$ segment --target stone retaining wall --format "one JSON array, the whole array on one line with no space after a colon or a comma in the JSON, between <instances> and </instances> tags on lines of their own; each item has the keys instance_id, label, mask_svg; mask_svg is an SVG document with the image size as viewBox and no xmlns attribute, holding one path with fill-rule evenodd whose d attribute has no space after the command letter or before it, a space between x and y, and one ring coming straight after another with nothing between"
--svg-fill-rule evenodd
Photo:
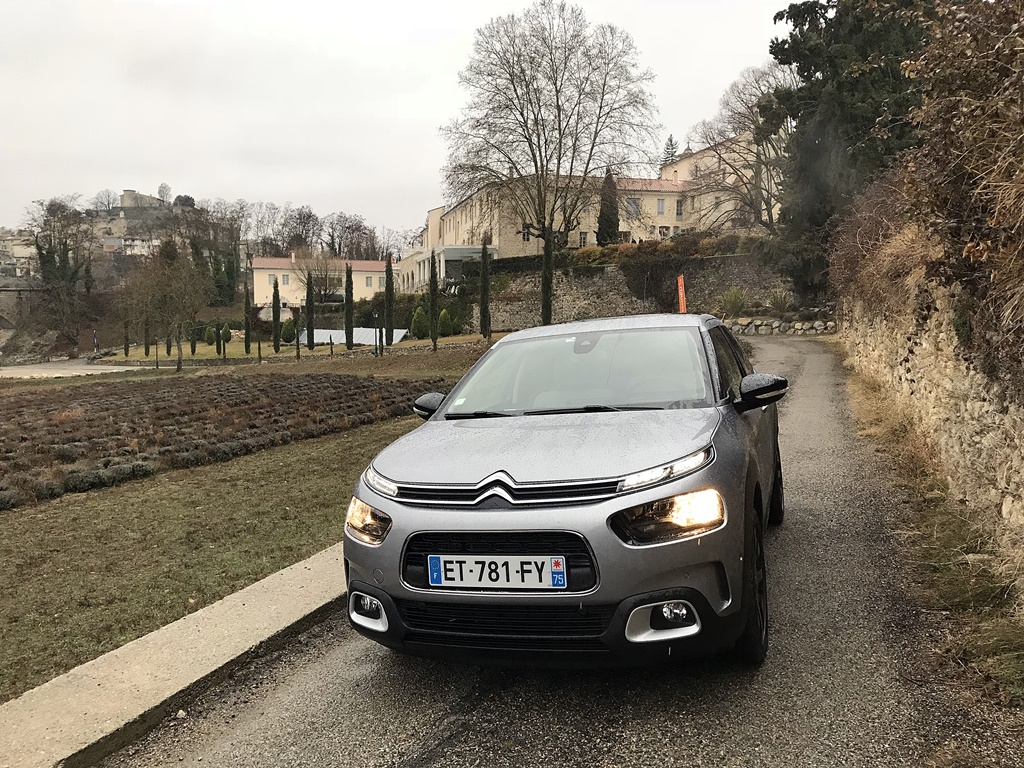
<instances>
[{"instance_id":1,"label":"stone retaining wall","mask_svg":"<svg viewBox=\"0 0 1024 768\"><path fill-rule=\"evenodd\" d=\"M838 328L836 322L830 319L824 320L788 322L775 319L762 319L740 318L735 320L728 320L726 323L734 335L813 335L834 334Z\"/></svg>"},{"instance_id":2,"label":"stone retaining wall","mask_svg":"<svg viewBox=\"0 0 1024 768\"><path fill-rule=\"evenodd\" d=\"M996 546L998 566L1004 576L1016 582L1019 594L1024 594L1024 408L1007 401L999 385L972 368L956 353L957 339L953 326L953 291L935 284L922 285L916 302L917 312L902 317L876 318L857 305L846 312L839 323L842 341L856 370L871 377L887 388L912 418L921 434L928 439L945 467L952 496L964 504L969 516Z\"/></svg>"}]
</instances>

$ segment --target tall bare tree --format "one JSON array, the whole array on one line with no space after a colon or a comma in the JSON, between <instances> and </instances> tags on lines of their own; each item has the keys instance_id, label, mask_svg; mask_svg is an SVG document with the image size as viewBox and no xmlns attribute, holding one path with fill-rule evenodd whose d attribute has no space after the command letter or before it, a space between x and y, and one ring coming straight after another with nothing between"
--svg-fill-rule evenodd
<instances>
[{"instance_id":1,"label":"tall bare tree","mask_svg":"<svg viewBox=\"0 0 1024 768\"><path fill-rule=\"evenodd\" d=\"M158 187L157 196L160 200L167 204L171 203L172 199L172 190L170 185L163 181Z\"/></svg>"},{"instance_id":2,"label":"tall bare tree","mask_svg":"<svg viewBox=\"0 0 1024 768\"><path fill-rule=\"evenodd\" d=\"M90 205L94 210L108 212L119 205L120 199L118 194L113 190L108 188L100 191L90 200Z\"/></svg>"},{"instance_id":3,"label":"tall bare tree","mask_svg":"<svg viewBox=\"0 0 1024 768\"><path fill-rule=\"evenodd\" d=\"M638 52L630 35L609 24L591 25L580 8L557 0L539 0L521 15L498 16L477 31L471 60L459 77L470 98L460 117L443 129L450 151L444 174L448 198L456 201L483 190L513 223L544 242L541 320L546 324L551 321L552 254L556 246L564 245L585 211L596 199L606 167L621 175L654 158L655 108L648 87L654 76L640 66Z\"/></svg>"},{"instance_id":4,"label":"tall bare tree","mask_svg":"<svg viewBox=\"0 0 1024 768\"><path fill-rule=\"evenodd\" d=\"M345 269L345 262L331 255L330 251L322 249L315 250L303 246L294 249L296 278L307 291L311 283L315 303L322 304L337 300L337 296L344 289Z\"/></svg>"},{"instance_id":5,"label":"tall bare tree","mask_svg":"<svg viewBox=\"0 0 1024 768\"><path fill-rule=\"evenodd\" d=\"M793 69L772 61L762 66L747 68L727 89L720 100L718 113L711 119L697 124L691 132L690 142L703 150L702 157L693 167L694 188L689 192L700 204L699 216L701 228L715 230L728 227L744 229L758 227L775 233L782 183L782 163L792 124L784 121L780 130L766 127L763 112L771 107L777 90L795 86L798 80Z\"/></svg>"}]
</instances>

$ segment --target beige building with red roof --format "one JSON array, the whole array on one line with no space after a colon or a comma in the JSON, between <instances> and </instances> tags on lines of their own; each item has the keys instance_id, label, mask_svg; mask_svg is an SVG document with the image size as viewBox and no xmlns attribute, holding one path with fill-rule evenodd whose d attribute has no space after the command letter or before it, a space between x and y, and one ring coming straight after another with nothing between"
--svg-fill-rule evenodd
<instances>
[{"instance_id":1,"label":"beige building with red roof","mask_svg":"<svg viewBox=\"0 0 1024 768\"><path fill-rule=\"evenodd\" d=\"M304 307L306 297L305 274L302 262L296 260L294 254L288 258L252 258L253 301L256 306L269 306L272 302L274 284L278 284L282 307ZM328 269L331 283L336 285L339 298L344 295L345 266L351 264L353 273L353 300L370 299L376 292L384 290L386 263L382 261L337 259L317 266L318 270ZM319 272L316 279L321 279Z\"/></svg>"}]
</instances>

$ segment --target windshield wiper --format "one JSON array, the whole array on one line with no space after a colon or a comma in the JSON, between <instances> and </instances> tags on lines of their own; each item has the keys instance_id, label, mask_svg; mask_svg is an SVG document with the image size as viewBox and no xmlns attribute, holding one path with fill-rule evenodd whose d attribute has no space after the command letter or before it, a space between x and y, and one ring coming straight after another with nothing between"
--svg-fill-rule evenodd
<instances>
[{"instance_id":1,"label":"windshield wiper","mask_svg":"<svg viewBox=\"0 0 1024 768\"><path fill-rule=\"evenodd\" d=\"M449 420L506 417L515 415L511 413L483 410L468 412L458 412L445 414L445 419Z\"/></svg>"},{"instance_id":2,"label":"windshield wiper","mask_svg":"<svg viewBox=\"0 0 1024 768\"><path fill-rule=\"evenodd\" d=\"M644 405L624 405L620 406L600 405L584 405L586 406L546 409L532 410L524 411L524 415L548 415L555 414L588 413L616 412L625 411L648 410L663 410L662 406Z\"/></svg>"}]
</instances>

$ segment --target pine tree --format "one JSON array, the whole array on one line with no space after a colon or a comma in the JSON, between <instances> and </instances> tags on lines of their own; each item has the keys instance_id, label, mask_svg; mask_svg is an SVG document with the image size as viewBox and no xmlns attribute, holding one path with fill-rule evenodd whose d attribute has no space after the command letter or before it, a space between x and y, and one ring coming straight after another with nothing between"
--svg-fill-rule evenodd
<instances>
[{"instance_id":1,"label":"pine tree","mask_svg":"<svg viewBox=\"0 0 1024 768\"><path fill-rule=\"evenodd\" d=\"M480 287L480 305L479 309L480 331L483 338L489 341L491 336L490 293L490 257L487 247L488 242L485 237L481 252Z\"/></svg>"},{"instance_id":2,"label":"pine tree","mask_svg":"<svg viewBox=\"0 0 1024 768\"><path fill-rule=\"evenodd\" d=\"M663 152L661 163L664 166L672 163L676 160L679 150L679 146L673 135L671 133L666 142Z\"/></svg>"},{"instance_id":3,"label":"pine tree","mask_svg":"<svg viewBox=\"0 0 1024 768\"><path fill-rule=\"evenodd\" d=\"M281 307L279 287L275 279L272 298L272 333L273 345L275 353L280 353L281 335Z\"/></svg>"},{"instance_id":4,"label":"pine tree","mask_svg":"<svg viewBox=\"0 0 1024 768\"><path fill-rule=\"evenodd\" d=\"M244 350L246 355L251 355L251 345L252 331L251 312L252 308L249 290L248 278L246 278L244 286L245 295L244 300Z\"/></svg>"},{"instance_id":5,"label":"pine tree","mask_svg":"<svg viewBox=\"0 0 1024 768\"><path fill-rule=\"evenodd\" d=\"M354 290L351 263L346 263L345 290L345 340L346 348L350 350L354 347Z\"/></svg>"},{"instance_id":6,"label":"pine tree","mask_svg":"<svg viewBox=\"0 0 1024 768\"><path fill-rule=\"evenodd\" d=\"M305 309L306 331L306 345L308 349L313 350L315 343L314 324L315 320L314 315L314 289L311 271L307 271L306 282L306 305Z\"/></svg>"},{"instance_id":7,"label":"pine tree","mask_svg":"<svg viewBox=\"0 0 1024 768\"><path fill-rule=\"evenodd\" d=\"M429 333L432 344L433 351L437 351L438 327L438 307L439 297L438 274L436 256L432 249L430 259L429 287L428 292L428 311Z\"/></svg>"},{"instance_id":8,"label":"pine tree","mask_svg":"<svg viewBox=\"0 0 1024 768\"><path fill-rule=\"evenodd\" d=\"M618 241L619 223L619 209L616 183L610 169L607 169L602 185L600 197L600 205L598 218L597 245L604 246Z\"/></svg>"},{"instance_id":9,"label":"pine tree","mask_svg":"<svg viewBox=\"0 0 1024 768\"><path fill-rule=\"evenodd\" d=\"M384 315L385 345L390 347L393 343L394 335L394 320L395 290L392 260L391 253L386 254L385 281L384 304Z\"/></svg>"}]
</instances>

